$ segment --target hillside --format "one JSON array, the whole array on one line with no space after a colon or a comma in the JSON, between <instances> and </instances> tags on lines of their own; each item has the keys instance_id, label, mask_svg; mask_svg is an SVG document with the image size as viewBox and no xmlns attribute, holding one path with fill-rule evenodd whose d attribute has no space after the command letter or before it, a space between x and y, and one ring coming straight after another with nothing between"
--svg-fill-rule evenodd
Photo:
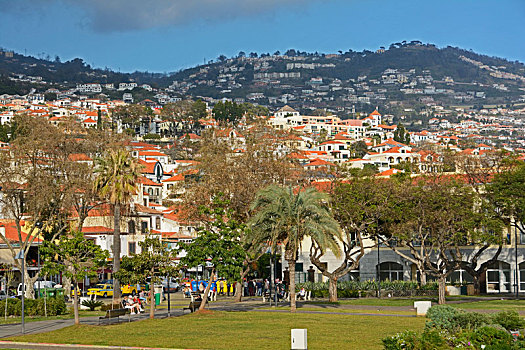
<instances>
[{"instance_id":1,"label":"hillside","mask_svg":"<svg viewBox=\"0 0 525 350\"><path fill-rule=\"evenodd\" d=\"M301 110L324 108L340 113L348 113L357 108L363 109L367 106L381 106L385 109L401 106L415 108L423 106L484 105L490 104L503 105L522 102L525 91L525 64L483 55L453 47L439 48L433 45L414 41L392 44L388 49L382 48L375 52L369 51L356 52L351 50L334 54L307 53L290 50L283 54L252 54L248 57L242 53L232 58L220 57L215 61L167 75L148 72L120 73L109 70L94 69L78 58L67 62L44 60L15 54L11 57L0 53L0 75L5 76L0 82L0 94L16 90L17 86L8 86L5 77L21 76L40 77L42 81L65 88L75 87L79 83L114 83L135 81L139 84L149 84L165 95L199 97L211 99L230 98L239 102L249 101L275 108L287 104ZM19 89L26 91L28 85L24 85Z\"/></svg>"}]
</instances>

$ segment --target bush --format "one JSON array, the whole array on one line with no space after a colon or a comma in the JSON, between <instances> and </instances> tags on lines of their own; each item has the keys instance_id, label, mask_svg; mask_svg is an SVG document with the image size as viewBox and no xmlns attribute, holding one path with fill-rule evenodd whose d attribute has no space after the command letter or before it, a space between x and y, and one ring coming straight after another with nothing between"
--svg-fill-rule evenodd
<instances>
[{"instance_id":1,"label":"bush","mask_svg":"<svg viewBox=\"0 0 525 350\"><path fill-rule=\"evenodd\" d=\"M404 331L406 332L399 333L393 336L382 339L382 342L385 350L410 350L415 349L416 344L418 340L419 336L416 332L412 331Z\"/></svg>"},{"instance_id":2,"label":"bush","mask_svg":"<svg viewBox=\"0 0 525 350\"><path fill-rule=\"evenodd\" d=\"M473 330L490 323L491 319L490 315L473 312L462 312L454 315L453 321L455 324L455 328L461 328L465 330Z\"/></svg>"},{"instance_id":3,"label":"bush","mask_svg":"<svg viewBox=\"0 0 525 350\"><path fill-rule=\"evenodd\" d=\"M511 334L503 330L502 330L488 326L484 326L468 334L468 335L472 345L476 348L481 348L481 345L486 345L485 350L494 349L513 349L514 344L514 340Z\"/></svg>"},{"instance_id":4,"label":"bush","mask_svg":"<svg viewBox=\"0 0 525 350\"><path fill-rule=\"evenodd\" d=\"M446 305L435 305L430 308L427 313L427 317L431 320L426 322L426 328L429 329L434 328L446 330L450 332L457 331L458 325L455 320L456 316L464 312L465 311Z\"/></svg>"},{"instance_id":5,"label":"bush","mask_svg":"<svg viewBox=\"0 0 525 350\"><path fill-rule=\"evenodd\" d=\"M101 306L105 304L102 301L98 300L84 300L82 303L82 305L87 307L91 310L89 311L95 311L96 308Z\"/></svg>"},{"instance_id":6,"label":"bush","mask_svg":"<svg viewBox=\"0 0 525 350\"><path fill-rule=\"evenodd\" d=\"M509 331L515 330L519 330L525 326L525 322L520 316L517 311L514 310L510 311L502 311L492 316L492 322L500 325Z\"/></svg>"},{"instance_id":7,"label":"bush","mask_svg":"<svg viewBox=\"0 0 525 350\"><path fill-rule=\"evenodd\" d=\"M438 330L426 330L420 336L417 332L411 331L406 331L393 336L382 339L384 349L389 350L431 350L449 349L448 343L441 335Z\"/></svg>"},{"instance_id":8,"label":"bush","mask_svg":"<svg viewBox=\"0 0 525 350\"><path fill-rule=\"evenodd\" d=\"M67 313L67 307L63 297L56 297L58 298L36 299L25 299L24 306L25 311L24 314L28 316L44 316L47 308L47 315L50 316L62 315ZM7 316L21 316L21 300L17 299L9 299L7 302ZM0 317L5 317L5 299L0 302Z\"/></svg>"}]
</instances>

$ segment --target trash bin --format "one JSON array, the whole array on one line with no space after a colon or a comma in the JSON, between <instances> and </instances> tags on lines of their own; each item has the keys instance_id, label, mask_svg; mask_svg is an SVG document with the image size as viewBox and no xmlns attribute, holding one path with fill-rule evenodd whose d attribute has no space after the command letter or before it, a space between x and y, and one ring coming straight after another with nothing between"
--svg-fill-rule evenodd
<instances>
[{"instance_id":1,"label":"trash bin","mask_svg":"<svg viewBox=\"0 0 525 350\"><path fill-rule=\"evenodd\" d=\"M160 305L161 294L160 293L155 293L154 295L155 299L155 303L156 307L158 305Z\"/></svg>"}]
</instances>

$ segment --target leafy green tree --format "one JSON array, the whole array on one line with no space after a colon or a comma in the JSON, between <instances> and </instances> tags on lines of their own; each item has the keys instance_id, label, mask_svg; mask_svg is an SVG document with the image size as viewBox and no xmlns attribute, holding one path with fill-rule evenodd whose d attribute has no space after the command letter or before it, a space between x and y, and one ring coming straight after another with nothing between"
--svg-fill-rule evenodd
<instances>
[{"instance_id":1,"label":"leafy green tree","mask_svg":"<svg viewBox=\"0 0 525 350\"><path fill-rule=\"evenodd\" d=\"M394 140L401 143L408 145L410 144L410 135L403 125L402 123L398 124L396 129L394 132Z\"/></svg>"},{"instance_id":2,"label":"leafy green tree","mask_svg":"<svg viewBox=\"0 0 525 350\"><path fill-rule=\"evenodd\" d=\"M523 235L525 234L525 164L522 164L517 167L507 170L495 175L491 183L486 186L487 199L494 204L500 215L505 221L505 222Z\"/></svg>"},{"instance_id":3,"label":"leafy green tree","mask_svg":"<svg viewBox=\"0 0 525 350\"><path fill-rule=\"evenodd\" d=\"M99 193L100 197L104 198L112 204L113 208L114 224L113 247L113 273L117 272L120 267L120 254L121 250L120 231L121 207L127 205L131 200L133 194L137 191L136 183L137 179L140 175L140 166L136 160L124 149L111 149L104 157L96 159L97 166L95 170L97 176L94 183L94 189ZM120 284L117 278L114 278L114 294L115 298L120 298Z\"/></svg>"},{"instance_id":4,"label":"leafy green tree","mask_svg":"<svg viewBox=\"0 0 525 350\"><path fill-rule=\"evenodd\" d=\"M330 301L337 302L337 280L359 266L359 262L367 249L373 246L365 246L365 239L373 237L381 223L388 214L390 199L390 192L389 188L375 179L365 178L357 178L348 183L337 183L331 192L332 202L332 210L336 219L343 229L343 238L340 243L343 252L340 265L332 271L328 271L327 267L320 260L326 251L314 240L310 250L310 258L312 262L329 280L329 295Z\"/></svg>"},{"instance_id":5,"label":"leafy green tree","mask_svg":"<svg viewBox=\"0 0 525 350\"><path fill-rule=\"evenodd\" d=\"M340 251L338 240L342 240L340 225L334 219L328 208L329 196L312 188L301 190L296 194L292 188L288 188L272 185L258 192L256 199L252 204L252 209L256 212L250 220L250 226L252 230L251 240L270 242L274 249L280 244L284 247L284 256L288 263L290 274L290 288L291 312L296 312L295 287L295 265L299 248L304 238L308 235L322 250L331 249L337 256Z\"/></svg>"},{"instance_id":6,"label":"leafy green tree","mask_svg":"<svg viewBox=\"0 0 525 350\"><path fill-rule=\"evenodd\" d=\"M219 276L237 280L242 270L246 257L245 247L241 238L245 236L246 225L232 218L231 213L224 209L226 204L220 197L216 197L212 207L200 207L202 215L210 219L206 223L205 227L199 229L197 233L197 237L190 243L182 245L180 248L185 250L186 254L181 260L181 264L189 268L201 265L206 267L207 263L211 265L211 271L209 281L204 293L203 300L200 307L200 311L204 309L207 301L210 288L213 281Z\"/></svg>"},{"instance_id":7,"label":"leafy green tree","mask_svg":"<svg viewBox=\"0 0 525 350\"><path fill-rule=\"evenodd\" d=\"M471 187L461 182L451 179L437 176L423 178L415 185L409 180L394 186L391 191L395 193L391 213L388 218L388 235L391 239L388 243L391 249L405 259L415 264L420 273L422 283L425 283L426 275L430 274L436 277L439 283L439 304L445 303L445 280L453 271L461 267L464 261L469 261L463 255L462 248L469 248L472 254L476 255L476 249L487 249L482 246L495 242L501 238L501 225L490 216L485 216L485 211L480 209L480 203ZM403 247L408 248L408 253Z\"/></svg>"},{"instance_id":8,"label":"leafy green tree","mask_svg":"<svg viewBox=\"0 0 525 350\"><path fill-rule=\"evenodd\" d=\"M354 143L353 143L350 148L352 158L361 158L365 155L366 155L368 151L368 147L364 141L358 141Z\"/></svg>"},{"instance_id":9,"label":"leafy green tree","mask_svg":"<svg viewBox=\"0 0 525 350\"><path fill-rule=\"evenodd\" d=\"M234 102L228 101L223 102L219 101L214 107L212 111L214 117L218 122L227 123L237 124L240 120L244 114L244 110L241 105Z\"/></svg>"},{"instance_id":10,"label":"leafy green tree","mask_svg":"<svg viewBox=\"0 0 525 350\"><path fill-rule=\"evenodd\" d=\"M141 249L140 253L129 256L123 256L121 269L113 275L124 283L131 284L146 283L147 279L151 278L150 289L150 319L154 318L155 305L154 292L154 285L160 283L162 278L168 276L174 276L178 273L177 268L173 262L175 256L159 238L150 236L145 238L145 240L138 243Z\"/></svg>"},{"instance_id":11,"label":"leafy green tree","mask_svg":"<svg viewBox=\"0 0 525 350\"><path fill-rule=\"evenodd\" d=\"M92 240L86 239L81 232L72 232L71 234L63 236L55 242L46 242L44 246L40 248L42 256L44 259L43 270L49 274L56 274L61 273L73 281L76 290L78 290L78 283L86 278L96 277L98 268L104 267L109 256L108 252L102 249ZM77 293L73 293L74 297L74 312L75 324L79 325L79 298Z\"/></svg>"},{"instance_id":12,"label":"leafy green tree","mask_svg":"<svg viewBox=\"0 0 525 350\"><path fill-rule=\"evenodd\" d=\"M191 107L191 113L195 120L198 121L199 119L203 119L207 117L207 110L206 103L199 99L194 102L193 103Z\"/></svg>"}]
</instances>

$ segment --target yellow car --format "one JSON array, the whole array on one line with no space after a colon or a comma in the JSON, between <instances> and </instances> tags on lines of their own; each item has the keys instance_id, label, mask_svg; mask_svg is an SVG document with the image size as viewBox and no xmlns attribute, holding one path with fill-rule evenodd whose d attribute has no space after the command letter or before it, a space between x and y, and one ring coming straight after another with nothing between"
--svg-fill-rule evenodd
<instances>
[{"instance_id":1,"label":"yellow car","mask_svg":"<svg viewBox=\"0 0 525 350\"><path fill-rule=\"evenodd\" d=\"M121 288L122 295L130 295L134 296L139 293L140 290L144 290L145 288L145 286L143 285L139 285L135 284L131 285L132 284L125 284L127 285L123 285Z\"/></svg>"},{"instance_id":2,"label":"yellow car","mask_svg":"<svg viewBox=\"0 0 525 350\"><path fill-rule=\"evenodd\" d=\"M98 284L93 288L89 288L87 292L87 295L95 295L105 297L113 296L113 286L110 284Z\"/></svg>"},{"instance_id":3,"label":"yellow car","mask_svg":"<svg viewBox=\"0 0 525 350\"><path fill-rule=\"evenodd\" d=\"M71 291L71 295L72 299L74 297L75 289L72 285ZM81 290L77 288L76 290L77 294L79 297L82 296L82 292Z\"/></svg>"}]
</instances>

